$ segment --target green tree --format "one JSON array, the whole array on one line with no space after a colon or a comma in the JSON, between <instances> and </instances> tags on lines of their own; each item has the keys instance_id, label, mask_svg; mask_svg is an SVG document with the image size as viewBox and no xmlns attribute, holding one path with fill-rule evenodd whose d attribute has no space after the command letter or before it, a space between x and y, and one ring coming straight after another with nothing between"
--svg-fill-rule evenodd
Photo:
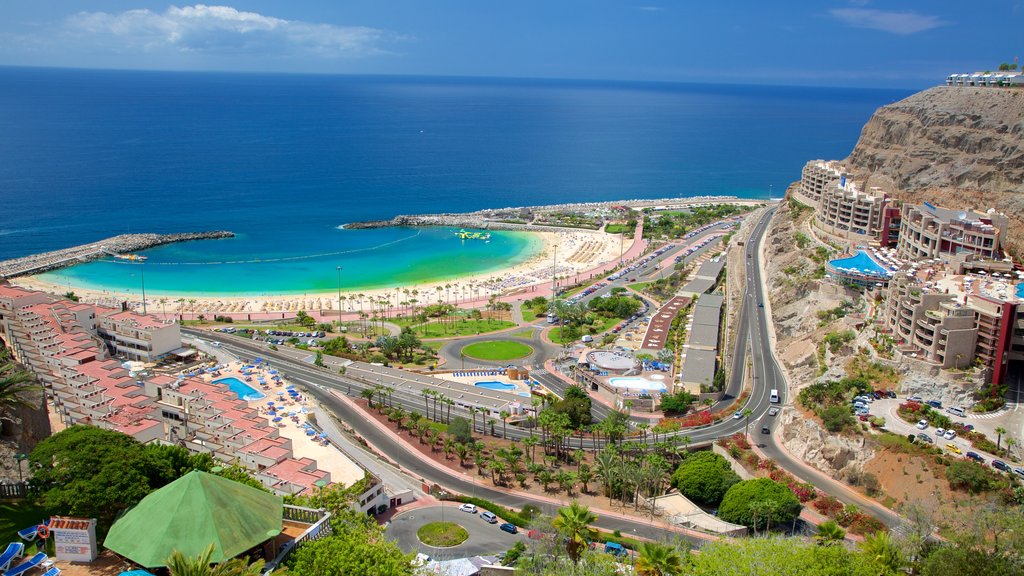
<instances>
[{"instance_id":1,"label":"green tree","mask_svg":"<svg viewBox=\"0 0 1024 576\"><path fill-rule=\"evenodd\" d=\"M211 543L205 551L194 557L188 557L176 550L166 559L167 570L171 576L259 576L263 572L264 563L262 559L252 564L248 564L244 559L234 558L215 565L211 565L211 559L215 546Z\"/></svg>"},{"instance_id":2,"label":"green tree","mask_svg":"<svg viewBox=\"0 0 1024 576\"><path fill-rule=\"evenodd\" d=\"M18 407L33 408L40 408L42 404L42 387L37 384L34 376L13 361L8 350L0 345L0 420L8 420Z\"/></svg>"},{"instance_id":3,"label":"green tree","mask_svg":"<svg viewBox=\"0 0 1024 576\"><path fill-rule=\"evenodd\" d=\"M802 507L799 501L786 486L766 477L737 482L726 493L719 508L719 517L726 521L744 525L756 530L764 528L770 524L781 525L790 523L799 514ZM751 505L763 505L765 512L758 514Z\"/></svg>"},{"instance_id":4,"label":"green tree","mask_svg":"<svg viewBox=\"0 0 1024 576\"><path fill-rule=\"evenodd\" d=\"M672 485L678 489L684 496L699 503L710 505L716 505L721 502L727 491L740 480L739 476L733 472L729 463L725 458L711 451L700 451L689 455L682 461L672 476Z\"/></svg>"},{"instance_id":5,"label":"green tree","mask_svg":"<svg viewBox=\"0 0 1024 576\"><path fill-rule=\"evenodd\" d=\"M448 427L448 433L453 436L456 440L465 444L469 444L473 442L473 438L469 421L462 417L456 416L451 422Z\"/></svg>"},{"instance_id":6,"label":"green tree","mask_svg":"<svg viewBox=\"0 0 1024 576\"><path fill-rule=\"evenodd\" d=\"M665 544L654 542L641 542L638 551L639 555L636 560L635 567L638 576L676 576L684 573L684 558L677 548Z\"/></svg>"},{"instance_id":7,"label":"green tree","mask_svg":"<svg viewBox=\"0 0 1024 576\"><path fill-rule=\"evenodd\" d=\"M697 398L696 396L684 390L671 394L662 396L659 408L665 412L682 414L688 411Z\"/></svg>"},{"instance_id":8,"label":"green tree","mask_svg":"<svg viewBox=\"0 0 1024 576\"><path fill-rule=\"evenodd\" d=\"M840 432L845 428L854 424L855 422L848 406L843 405L829 406L820 412L825 428L831 432Z\"/></svg>"},{"instance_id":9,"label":"green tree","mask_svg":"<svg viewBox=\"0 0 1024 576\"><path fill-rule=\"evenodd\" d=\"M877 565L861 553L842 546L815 546L790 538L769 537L718 541L702 546L700 554L691 556L691 575L699 576L893 576L893 572Z\"/></svg>"},{"instance_id":10,"label":"green tree","mask_svg":"<svg viewBox=\"0 0 1024 576\"><path fill-rule=\"evenodd\" d=\"M990 490L997 486L990 472L983 466L972 461L964 460L958 460L951 463L947 468L945 474L951 488L966 490L974 493L978 493Z\"/></svg>"},{"instance_id":11,"label":"green tree","mask_svg":"<svg viewBox=\"0 0 1024 576\"><path fill-rule=\"evenodd\" d=\"M369 518L348 510L331 519L333 532L328 536L308 542L294 552L288 562L288 573L322 576L346 576L355 575L378 576L411 576L415 573L411 563L412 555L403 553L394 542L384 537L383 528L378 526Z\"/></svg>"},{"instance_id":12,"label":"green tree","mask_svg":"<svg viewBox=\"0 0 1024 576\"><path fill-rule=\"evenodd\" d=\"M574 501L568 506L559 509L557 516L552 520L552 525L566 539L566 550L574 564L578 563L582 554L589 542L595 540L598 532L589 525L597 521L598 517L589 511L589 508Z\"/></svg>"},{"instance_id":13,"label":"green tree","mask_svg":"<svg viewBox=\"0 0 1024 576\"><path fill-rule=\"evenodd\" d=\"M894 572L899 571L905 567L907 563L903 550L898 542L892 538L889 532L881 531L866 537L860 545L861 551L869 557L877 564L885 567Z\"/></svg>"}]
</instances>

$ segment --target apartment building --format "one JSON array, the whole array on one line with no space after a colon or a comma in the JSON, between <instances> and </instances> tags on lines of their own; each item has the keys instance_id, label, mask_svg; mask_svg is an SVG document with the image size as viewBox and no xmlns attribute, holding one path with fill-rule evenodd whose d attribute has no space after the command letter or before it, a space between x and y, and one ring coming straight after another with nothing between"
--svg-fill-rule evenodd
<instances>
[{"instance_id":1,"label":"apartment building","mask_svg":"<svg viewBox=\"0 0 1024 576\"><path fill-rule=\"evenodd\" d=\"M947 369L967 367L976 362L989 369L991 382L1004 383L1012 361L1024 361L1024 307L1016 296L1008 291L1006 282L981 275L953 275L943 271L923 273L915 270L906 270L898 272L890 283L879 313L879 323L889 330L896 342L900 353Z\"/></svg>"},{"instance_id":2,"label":"apartment building","mask_svg":"<svg viewBox=\"0 0 1024 576\"><path fill-rule=\"evenodd\" d=\"M800 182L794 193L794 197L802 203L814 208L818 208L824 188L833 182L847 180L851 177L842 165L835 161L813 160L806 163L803 169Z\"/></svg>"},{"instance_id":3,"label":"apartment building","mask_svg":"<svg viewBox=\"0 0 1024 576\"><path fill-rule=\"evenodd\" d=\"M97 329L99 335L116 355L130 360L146 362L155 362L181 347L180 327L176 323L159 321L154 317L127 311L106 310L100 313Z\"/></svg>"},{"instance_id":4,"label":"apartment building","mask_svg":"<svg viewBox=\"0 0 1024 576\"><path fill-rule=\"evenodd\" d=\"M163 349L180 346L180 340L171 342L167 325L139 314L101 309L64 300L53 301L45 294L0 284L0 337L18 361L38 376L58 417L65 425L84 424L120 431L144 443L163 442L182 445L193 451L207 453L224 462L236 463L249 469L269 488L278 494L297 494L332 481L329 472L319 469L315 460L294 457L291 442L228 388L199 379L165 375L135 376L110 356L109 343L118 351L126 344L144 343L147 352L155 356ZM380 504L380 498L371 498L374 507ZM371 484L380 487L376 478Z\"/></svg>"},{"instance_id":5,"label":"apartment building","mask_svg":"<svg viewBox=\"0 0 1024 576\"><path fill-rule=\"evenodd\" d=\"M902 205L900 230L897 245L897 254L904 259L917 260L969 253L992 260L1002 259L1001 245L1002 231L1009 229L1007 217L992 210L985 213L963 210L953 210L925 203L918 205L908 204Z\"/></svg>"},{"instance_id":6,"label":"apartment building","mask_svg":"<svg viewBox=\"0 0 1024 576\"><path fill-rule=\"evenodd\" d=\"M818 206L815 211L813 222L816 227L832 235L863 243L878 241L882 234L884 210L890 203L888 196L878 188L874 187L867 192L861 191L854 181L842 177L825 185L821 191Z\"/></svg>"}]
</instances>

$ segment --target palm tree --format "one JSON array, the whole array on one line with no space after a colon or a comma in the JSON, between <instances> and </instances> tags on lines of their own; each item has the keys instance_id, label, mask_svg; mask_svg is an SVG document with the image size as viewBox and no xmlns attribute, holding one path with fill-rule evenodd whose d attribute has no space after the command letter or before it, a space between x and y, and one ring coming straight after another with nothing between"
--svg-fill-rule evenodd
<instances>
[{"instance_id":1,"label":"palm tree","mask_svg":"<svg viewBox=\"0 0 1024 576\"><path fill-rule=\"evenodd\" d=\"M502 410L499 415L502 421L503 427L503 438L507 439L507 419L511 416L511 412L507 410Z\"/></svg>"},{"instance_id":2,"label":"palm tree","mask_svg":"<svg viewBox=\"0 0 1024 576\"><path fill-rule=\"evenodd\" d=\"M1002 427L995 427L995 431L997 434L997 450L1001 449L1001 441L1002 435L1006 434L1007 430Z\"/></svg>"},{"instance_id":3,"label":"palm tree","mask_svg":"<svg viewBox=\"0 0 1024 576\"><path fill-rule=\"evenodd\" d=\"M881 531L871 535L867 536L860 546L863 552L874 559L876 563L887 567L894 572L899 572L907 563L906 558L898 542L894 541L887 531Z\"/></svg>"},{"instance_id":4,"label":"palm tree","mask_svg":"<svg viewBox=\"0 0 1024 576\"><path fill-rule=\"evenodd\" d=\"M522 443L526 449L530 457L530 462L533 463L534 461L534 456L535 448L538 443L538 439L533 436L528 437L523 439Z\"/></svg>"},{"instance_id":5,"label":"palm tree","mask_svg":"<svg viewBox=\"0 0 1024 576\"><path fill-rule=\"evenodd\" d=\"M834 520L829 520L819 525L815 539L818 545L823 546L829 546L834 545L842 541L845 537L845 532Z\"/></svg>"},{"instance_id":6,"label":"palm tree","mask_svg":"<svg viewBox=\"0 0 1024 576\"><path fill-rule=\"evenodd\" d=\"M456 454L459 458L460 466L465 466L465 460L470 450L468 446L462 443L456 444L454 449Z\"/></svg>"},{"instance_id":7,"label":"palm tree","mask_svg":"<svg viewBox=\"0 0 1024 576\"><path fill-rule=\"evenodd\" d=\"M6 362L0 365L0 419L8 417L17 407L37 408L41 405L32 402L31 397L42 391L42 387L36 384L35 378L30 372L23 370L16 364L12 362Z\"/></svg>"},{"instance_id":8,"label":"palm tree","mask_svg":"<svg viewBox=\"0 0 1024 576\"><path fill-rule=\"evenodd\" d=\"M375 394L375 390L371 388L367 388L360 392L360 396L367 400L370 408L373 408L373 398Z\"/></svg>"},{"instance_id":9,"label":"palm tree","mask_svg":"<svg viewBox=\"0 0 1024 576\"><path fill-rule=\"evenodd\" d=\"M582 486L582 490L584 493L589 492L588 487L588 483L594 480L594 474L591 468L588 464L584 463L580 465L577 474L578 479Z\"/></svg>"},{"instance_id":10,"label":"palm tree","mask_svg":"<svg viewBox=\"0 0 1024 576\"><path fill-rule=\"evenodd\" d=\"M574 564L578 563L583 551L590 541L594 540L597 536L597 531L590 526L599 518L588 510L589 508L574 501L567 507L560 508L557 515L552 522L552 526L558 530L567 539L566 550Z\"/></svg>"},{"instance_id":11,"label":"palm tree","mask_svg":"<svg viewBox=\"0 0 1024 576\"><path fill-rule=\"evenodd\" d=\"M742 413L745 419L745 429L744 436L749 437L748 433L750 417L752 413L752 410L748 408L745 408Z\"/></svg>"},{"instance_id":12,"label":"palm tree","mask_svg":"<svg viewBox=\"0 0 1024 576\"><path fill-rule=\"evenodd\" d=\"M635 564L635 569L638 576L674 576L682 574L684 570L684 559L677 548L657 542L641 542L638 550L639 554Z\"/></svg>"},{"instance_id":13,"label":"palm tree","mask_svg":"<svg viewBox=\"0 0 1024 576\"><path fill-rule=\"evenodd\" d=\"M596 470L595 471L595 476L602 481L605 491L609 498L609 505L611 504L612 492L612 484L613 480L616 476L618 466L616 462L616 457L614 451L610 450L602 450L596 454L595 459Z\"/></svg>"},{"instance_id":14,"label":"palm tree","mask_svg":"<svg viewBox=\"0 0 1024 576\"><path fill-rule=\"evenodd\" d=\"M194 557L187 557L179 551L175 550L166 560L167 569L171 576L258 576L263 572L264 560L260 560L250 565L244 559L238 558L227 560L215 566L211 566L211 559L214 549L214 544L210 544L205 551Z\"/></svg>"}]
</instances>

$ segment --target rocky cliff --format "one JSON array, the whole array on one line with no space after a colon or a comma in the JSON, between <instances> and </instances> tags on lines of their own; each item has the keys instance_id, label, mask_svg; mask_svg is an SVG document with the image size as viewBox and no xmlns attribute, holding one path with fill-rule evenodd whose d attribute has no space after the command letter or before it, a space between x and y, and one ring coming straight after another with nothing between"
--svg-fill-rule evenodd
<instances>
[{"instance_id":1,"label":"rocky cliff","mask_svg":"<svg viewBox=\"0 0 1024 576\"><path fill-rule=\"evenodd\" d=\"M1011 217L1011 229L1007 235L1010 251L1024 256L1024 89L943 87L929 89L878 109L866 125L854 150L844 162L859 180L870 186L879 186L899 199L917 202L928 201L949 206L970 207L981 210L995 208Z\"/></svg>"}]
</instances>

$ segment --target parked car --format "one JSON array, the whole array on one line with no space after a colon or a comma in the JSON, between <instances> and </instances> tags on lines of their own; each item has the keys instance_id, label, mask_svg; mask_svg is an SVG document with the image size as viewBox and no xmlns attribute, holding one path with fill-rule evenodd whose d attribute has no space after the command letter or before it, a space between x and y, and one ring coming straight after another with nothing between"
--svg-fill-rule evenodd
<instances>
[{"instance_id":1,"label":"parked car","mask_svg":"<svg viewBox=\"0 0 1024 576\"><path fill-rule=\"evenodd\" d=\"M908 403L909 402L914 402L921 403L923 402L921 397L914 395L916 396L911 396L907 398Z\"/></svg>"},{"instance_id":2,"label":"parked car","mask_svg":"<svg viewBox=\"0 0 1024 576\"><path fill-rule=\"evenodd\" d=\"M979 463L984 463L984 459L978 453L971 451L966 452L965 457Z\"/></svg>"},{"instance_id":3,"label":"parked car","mask_svg":"<svg viewBox=\"0 0 1024 576\"><path fill-rule=\"evenodd\" d=\"M922 430L924 430L928 428L929 424L927 420L922 419L916 424L916 428Z\"/></svg>"},{"instance_id":4,"label":"parked car","mask_svg":"<svg viewBox=\"0 0 1024 576\"><path fill-rule=\"evenodd\" d=\"M946 431L945 429L941 428L936 428L935 433L939 438L943 437Z\"/></svg>"},{"instance_id":5,"label":"parked car","mask_svg":"<svg viewBox=\"0 0 1024 576\"><path fill-rule=\"evenodd\" d=\"M955 445L951 443L947 443L946 448L948 450L956 454L962 454L962 452L960 448Z\"/></svg>"},{"instance_id":6,"label":"parked car","mask_svg":"<svg viewBox=\"0 0 1024 576\"><path fill-rule=\"evenodd\" d=\"M928 400L924 403L936 409L941 409L943 404L939 401L935 400Z\"/></svg>"},{"instance_id":7,"label":"parked car","mask_svg":"<svg viewBox=\"0 0 1024 576\"><path fill-rule=\"evenodd\" d=\"M918 439L922 441L930 444L934 444L934 440L928 435L923 433L921 433L917 435Z\"/></svg>"},{"instance_id":8,"label":"parked car","mask_svg":"<svg viewBox=\"0 0 1024 576\"><path fill-rule=\"evenodd\" d=\"M512 534L516 534L518 531L517 527L511 523L504 523L499 526L499 529L508 533Z\"/></svg>"},{"instance_id":9,"label":"parked car","mask_svg":"<svg viewBox=\"0 0 1024 576\"><path fill-rule=\"evenodd\" d=\"M992 467L1004 472L1010 472L1011 468L1004 462L998 460L994 460L990 463Z\"/></svg>"},{"instance_id":10,"label":"parked car","mask_svg":"<svg viewBox=\"0 0 1024 576\"><path fill-rule=\"evenodd\" d=\"M477 512L477 508L474 504L464 503L459 508L460 511L469 513L474 514Z\"/></svg>"},{"instance_id":11,"label":"parked car","mask_svg":"<svg viewBox=\"0 0 1024 576\"><path fill-rule=\"evenodd\" d=\"M489 511L485 511L480 514L480 518L491 524L496 524L498 521L496 515Z\"/></svg>"},{"instance_id":12,"label":"parked car","mask_svg":"<svg viewBox=\"0 0 1024 576\"><path fill-rule=\"evenodd\" d=\"M944 434L943 437L948 440L952 440L957 437L956 436L956 432L954 430L950 429L951 430L947 430Z\"/></svg>"},{"instance_id":13,"label":"parked car","mask_svg":"<svg viewBox=\"0 0 1024 576\"><path fill-rule=\"evenodd\" d=\"M886 397L890 399L894 399L898 397L895 391L890 390L886 392Z\"/></svg>"},{"instance_id":14,"label":"parked car","mask_svg":"<svg viewBox=\"0 0 1024 576\"><path fill-rule=\"evenodd\" d=\"M1018 467L1017 468L1013 468L1013 473L1022 478L1024 478L1024 468Z\"/></svg>"}]
</instances>

